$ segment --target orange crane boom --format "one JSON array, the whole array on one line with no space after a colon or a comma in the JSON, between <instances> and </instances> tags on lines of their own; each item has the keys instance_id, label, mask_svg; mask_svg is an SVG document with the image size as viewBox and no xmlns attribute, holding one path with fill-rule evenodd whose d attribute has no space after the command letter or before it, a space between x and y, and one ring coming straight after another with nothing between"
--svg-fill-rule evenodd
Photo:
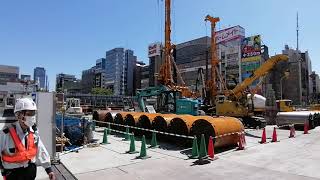
<instances>
[{"instance_id":1,"label":"orange crane boom","mask_svg":"<svg viewBox=\"0 0 320 180\"><path fill-rule=\"evenodd\" d=\"M173 60L172 51L175 47L175 45L171 44L171 0L165 0L165 37L164 58L164 64L161 65L158 81L163 85L173 90L180 91L183 97L198 97L199 95L194 92L193 92L188 88L183 80L180 72L176 64ZM177 85L177 82L175 82L174 83L172 69L176 69L179 80L180 78L181 85Z\"/></svg>"},{"instance_id":2,"label":"orange crane boom","mask_svg":"<svg viewBox=\"0 0 320 180\"><path fill-rule=\"evenodd\" d=\"M171 44L171 0L165 0L165 38L164 57L164 64L161 66L159 80L160 83L166 85L170 85L170 86L174 84L172 75L171 56L172 45Z\"/></svg>"}]
</instances>

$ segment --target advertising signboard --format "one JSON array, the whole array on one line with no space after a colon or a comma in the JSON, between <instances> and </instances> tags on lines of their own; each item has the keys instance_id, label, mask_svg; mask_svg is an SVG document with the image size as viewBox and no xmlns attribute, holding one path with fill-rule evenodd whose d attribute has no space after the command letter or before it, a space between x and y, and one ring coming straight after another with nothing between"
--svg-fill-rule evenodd
<instances>
[{"instance_id":1,"label":"advertising signboard","mask_svg":"<svg viewBox=\"0 0 320 180\"><path fill-rule=\"evenodd\" d=\"M159 43L152 43L154 44L150 44L148 47L148 57L153 57L155 56L160 55L161 51L160 53L161 48L161 44Z\"/></svg>"},{"instance_id":2,"label":"advertising signboard","mask_svg":"<svg viewBox=\"0 0 320 180\"><path fill-rule=\"evenodd\" d=\"M221 30L216 32L216 43L221 43L233 40L234 39L245 36L245 29L238 25L233 27Z\"/></svg>"},{"instance_id":3,"label":"advertising signboard","mask_svg":"<svg viewBox=\"0 0 320 180\"><path fill-rule=\"evenodd\" d=\"M256 69L260 67L260 61L255 61L253 62L242 62L242 70L243 72L250 71L252 72Z\"/></svg>"},{"instance_id":4,"label":"advertising signboard","mask_svg":"<svg viewBox=\"0 0 320 180\"><path fill-rule=\"evenodd\" d=\"M256 56L260 56L261 54L261 40L260 35L258 35L249 37L243 39L241 45L241 55L242 59Z\"/></svg>"}]
</instances>

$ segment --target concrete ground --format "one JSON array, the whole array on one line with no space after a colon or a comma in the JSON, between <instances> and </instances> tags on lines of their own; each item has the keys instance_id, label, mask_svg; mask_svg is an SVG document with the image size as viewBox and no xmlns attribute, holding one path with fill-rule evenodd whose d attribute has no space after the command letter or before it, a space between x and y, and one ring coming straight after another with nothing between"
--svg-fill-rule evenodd
<instances>
[{"instance_id":1,"label":"concrete ground","mask_svg":"<svg viewBox=\"0 0 320 180\"><path fill-rule=\"evenodd\" d=\"M155 149L148 149L147 152L151 157L144 160L136 159L137 154L124 154L129 148L129 142L123 141L121 137L111 135L107 137L111 144L103 145L96 147L87 147L76 152L72 152L60 156L61 160L70 171L79 179L93 179L97 180L101 179L122 180L143 180L184 179L188 180L201 179L247 179L289 179L293 180L316 179L320 179L320 152L320 132L320 127L310 131L310 134L304 135L302 131L296 131L296 138L288 138L289 134L289 130L281 129L277 131L280 142L263 144L258 143L261 138L262 130L251 131L246 134L247 145L245 150L241 151L237 151L233 149L216 154L217 159L205 165L196 165L194 160L189 159L182 149L176 150L171 147L168 150L159 148ZM271 141L273 126L267 126L267 141ZM38 175L38 179L48 179L42 168ZM95 133L95 138L102 139L102 132ZM136 147L140 152L140 141L136 141Z\"/></svg>"}]
</instances>

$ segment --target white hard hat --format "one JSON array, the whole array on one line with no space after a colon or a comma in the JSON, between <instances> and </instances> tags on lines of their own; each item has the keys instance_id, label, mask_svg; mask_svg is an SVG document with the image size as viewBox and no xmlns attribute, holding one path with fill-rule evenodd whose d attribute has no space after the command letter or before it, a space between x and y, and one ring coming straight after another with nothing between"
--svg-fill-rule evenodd
<instances>
[{"instance_id":1,"label":"white hard hat","mask_svg":"<svg viewBox=\"0 0 320 180\"><path fill-rule=\"evenodd\" d=\"M15 104L14 113L25 110L32 110L36 111L37 109L35 102L32 99L28 98L20 98L19 100L18 98Z\"/></svg>"}]
</instances>

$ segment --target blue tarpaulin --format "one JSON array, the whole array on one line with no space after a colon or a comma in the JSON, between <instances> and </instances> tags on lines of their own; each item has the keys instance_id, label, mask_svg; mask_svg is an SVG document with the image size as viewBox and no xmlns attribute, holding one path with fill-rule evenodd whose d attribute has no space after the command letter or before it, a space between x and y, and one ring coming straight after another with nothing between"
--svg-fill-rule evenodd
<instances>
[{"instance_id":1,"label":"blue tarpaulin","mask_svg":"<svg viewBox=\"0 0 320 180\"><path fill-rule=\"evenodd\" d=\"M67 137L73 145L82 145L83 141L84 132L85 128L88 124L88 120L79 118L80 117L64 116L64 129L65 137ZM62 115L60 114L56 114L56 123L57 127L61 133L61 129Z\"/></svg>"}]
</instances>

